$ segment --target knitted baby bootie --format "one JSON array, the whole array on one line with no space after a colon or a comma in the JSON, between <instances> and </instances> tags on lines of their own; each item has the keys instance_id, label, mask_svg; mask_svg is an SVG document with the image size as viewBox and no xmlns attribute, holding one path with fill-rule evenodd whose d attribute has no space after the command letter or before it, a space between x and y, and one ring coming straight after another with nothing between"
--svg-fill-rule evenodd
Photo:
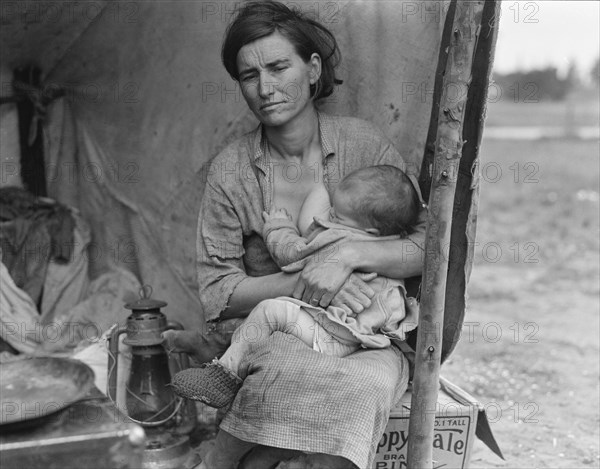
<instances>
[{"instance_id":1,"label":"knitted baby bootie","mask_svg":"<svg viewBox=\"0 0 600 469\"><path fill-rule=\"evenodd\" d=\"M212 362L203 364L198 368L190 368L176 373L173 379L172 385L176 393L180 396L189 399L200 401L212 407L221 408L232 402L241 386L243 381L233 372L224 367L218 360L214 359Z\"/></svg>"}]
</instances>

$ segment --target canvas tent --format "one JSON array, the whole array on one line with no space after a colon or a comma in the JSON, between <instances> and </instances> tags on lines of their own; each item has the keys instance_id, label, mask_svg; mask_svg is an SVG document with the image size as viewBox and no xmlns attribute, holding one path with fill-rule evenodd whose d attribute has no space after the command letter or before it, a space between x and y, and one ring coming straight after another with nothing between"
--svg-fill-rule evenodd
<instances>
[{"instance_id":1,"label":"canvas tent","mask_svg":"<svg viewBox=\"0 0 600 469\"><path fill-rule=\"evenodd\" d=\"M49 196L79 209L91 227L94 254L89 256L92 277L117 263L154 288L154 296L169 303L165 313L189 327L200 327L204 316L196 295L195 246L197 211L202 193L207 162L229 141L257 125L243 101L237 85L229 78L220 62L220 43L235 2L189 1L106 2L35 1L2 3L1 61L3 98L15 93L12 85L14 68L34 65L42 69L40 91L44 97L62 89L64 96L47 103L43 122L46 176ZM331 112L362 117L377 123L394 142L414 173L419 171L430 116L433 84L446 2L392 2L298 2L300 9L313 13L337 35L343 55L340 75L344 82L324 107ZM2 135L7 139L2 148L3 183L17 180L18 146L9 143L16 140L16 106L9 104L2 107Z\"/></svg>"}]
</instances>

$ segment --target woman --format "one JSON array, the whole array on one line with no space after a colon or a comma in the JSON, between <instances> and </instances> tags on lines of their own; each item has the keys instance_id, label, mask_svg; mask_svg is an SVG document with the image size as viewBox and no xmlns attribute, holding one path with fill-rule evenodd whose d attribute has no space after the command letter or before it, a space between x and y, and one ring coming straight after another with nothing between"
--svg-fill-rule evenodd
<instances>
[{"instance_id":1,"label":"woman","mask_svg":"<svg viewBox=\"0 0 600 469\"><path fill-rule=\"evenodd\" d=\"M199 216L197 247L200 296L207 321L216 335L197 337L199 343L190 343L189 337L172 331L167 339L174 348L193 349L204 361L214 357L216 343L224 349L236 324L228 320L245 317L261 300L289 295L322 308L334 304L359 313L369 304L374 292L359 272L370 272L394 278L405 278L422 273L423 213L419 229L410 239L339 243L336 250L314 256L299 274L282 273L268 253L260 234L263 226L262 213L274 206L286 209L298 225L307 222L298 218L304 201L309 193L323 184L330 194L344 175L360 167L386 163L405 169L401 157L382 133L368 123L357 119L331 116L318 112L315 102L331 94L337 81L334 72L340 56L334 36L322 26L276 2L254 2L244 4L227 30L222 51L223 63L233 79L239 82L245 101L260 122L259 128L230 145L212 161ZM266 341L256 340L256 351L246 359L246 380L222 425L220 444L230 452L237 443L239 456L255 443L311 453L307 458L324 467L370 467L372 452L386 424L389 409L406 389L408 370L404 356L395 349L360 351L345 359L327 357L298 347L278 335ZM256 467L270 467L263 459Z\"/></svg>"}]
</instances>

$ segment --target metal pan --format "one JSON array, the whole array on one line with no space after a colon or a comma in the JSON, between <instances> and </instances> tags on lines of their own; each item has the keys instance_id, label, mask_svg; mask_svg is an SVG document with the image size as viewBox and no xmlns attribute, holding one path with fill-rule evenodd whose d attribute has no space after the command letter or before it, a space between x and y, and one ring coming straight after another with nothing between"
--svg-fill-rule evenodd
<instances>
[{"instance_id":1,"label":"metal pan","mask_svg":"<svg viewBox=\"0 0 600 469\"><path fill-rule=\"evenodd\" d=\"M86 397L94 386L94 373L88 366L78 360L53 357L36 357L0 364L0 403L1 410L0 425L8 425L38 419L57 412Z\"/></svg>"}]
</instances>

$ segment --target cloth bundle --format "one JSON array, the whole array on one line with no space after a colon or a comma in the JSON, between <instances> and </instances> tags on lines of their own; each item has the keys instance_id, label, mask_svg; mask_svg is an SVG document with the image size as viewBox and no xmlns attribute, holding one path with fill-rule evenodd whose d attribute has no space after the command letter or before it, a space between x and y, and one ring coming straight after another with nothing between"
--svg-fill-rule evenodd
<instances>
[{"instance_id":1,"label":"cloth bundle","mask_svg":"<svg viewBox=\"0 0 600 469\"><path fill-rule=\"evenodd\" d=\"M16 285L27 293L37 306L40 302L49 262L53 260L60 263L67 263L72 259L74 246L74 235L75 221L68 207L59 204L50 199L36 197L25 190L17 187L0 188L0 237L2 253L2 259Z\"/></svg>"}]
</instances>

